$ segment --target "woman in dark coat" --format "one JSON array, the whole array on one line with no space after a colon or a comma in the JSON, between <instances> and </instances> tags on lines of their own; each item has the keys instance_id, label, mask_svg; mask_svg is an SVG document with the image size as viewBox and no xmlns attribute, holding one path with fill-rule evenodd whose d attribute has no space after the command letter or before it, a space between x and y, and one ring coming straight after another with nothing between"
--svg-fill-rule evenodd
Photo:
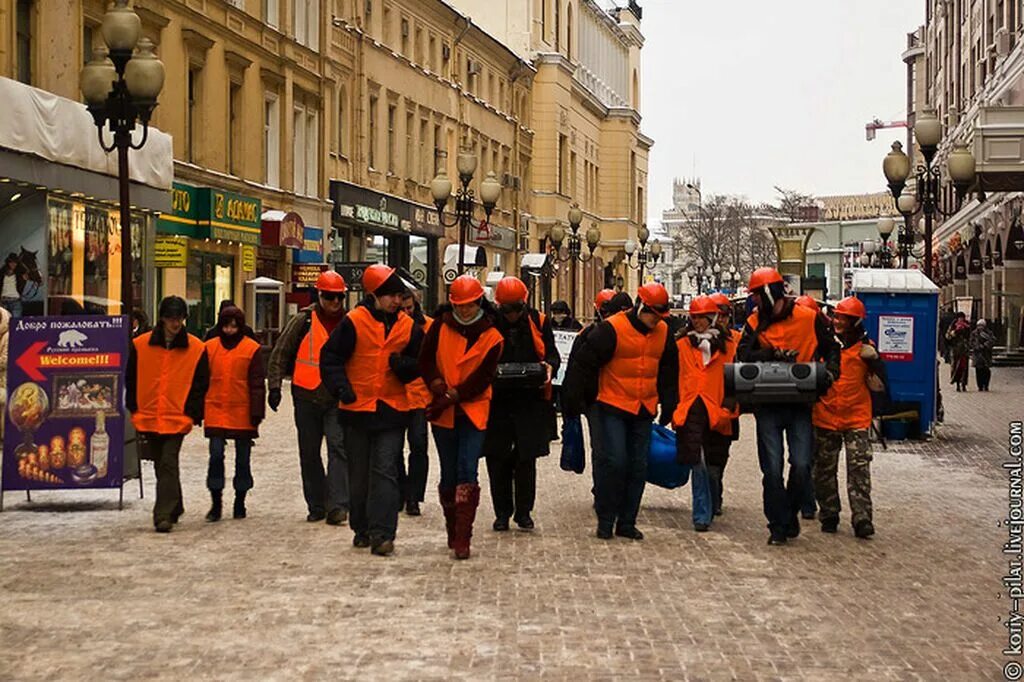
<instances>
[{"instance_id":1,"label":"woman in dark coat","mask_svg":"<svg viewBox=\"0 0 1024 682\"><path fill-rule=\"evenodd\" d=\"M978 319L976 327L971 333L969 344L972 360L976 370L976 377L979 391L988 391L991 377L991 369L993 362L993 351L995 344L995 336L988 326L985 319Z\"/></svg>"},{"instance_id":2,"label":"woman in dark coat","mask_svg":"<svg viewBox=\"0 0 1024 682\"><path fill-rule=\"evenodd\" d=\"M957 385L957 392L966 391L969 373L969 349L970 325L967 321L965 313L959 311L945 334L951 358L951 382Z\"/></svg>"}]
</instances>

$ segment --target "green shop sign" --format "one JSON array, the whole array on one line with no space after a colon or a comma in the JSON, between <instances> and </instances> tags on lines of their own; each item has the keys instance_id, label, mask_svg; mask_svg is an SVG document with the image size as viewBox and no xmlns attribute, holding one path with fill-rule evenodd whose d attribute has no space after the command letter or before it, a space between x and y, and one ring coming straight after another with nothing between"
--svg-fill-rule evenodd
<instances>
[{"instance_id":1,"label":"green shop sign","mask_svg":"<svg viewBox=\"0 0 1024 682\"><path fill-rule=\"evenodd\" d=\"M157 225L158 233L182 235L197 239L218 239L235 241L251 245L259 245L262 213L261 200L218 189L197 187L173 182L172 197L172 212L162 214Z\"/></svg>"}]
</instances>

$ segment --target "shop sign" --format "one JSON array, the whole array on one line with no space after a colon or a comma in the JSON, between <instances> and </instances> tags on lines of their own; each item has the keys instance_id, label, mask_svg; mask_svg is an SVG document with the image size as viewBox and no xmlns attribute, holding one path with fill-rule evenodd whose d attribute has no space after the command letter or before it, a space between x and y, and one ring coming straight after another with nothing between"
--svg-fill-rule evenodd
<instances>
[{"instance_id":1,"label":"shop sign","mask_svg":"<svg viewBox=\"0 0 1024 682\"><path fill-rule=\"evenodd\" d=\"M490 247L507 250L514 250L516 243L515 231L510 228L493 225L489 225L483 230L471 229L470 233L471 235L470 241L474 243Z\"/></svg>"},{"instance_id":2,"label":"shop sign","mask_svg":"<svg viewBox=\"0 0 1024 682\"><path fill-rule=\"evenodd\" d=\"M322 272L328 269L328 264L316 263L314 264L293 264L292 269L292 280L295 284L308 285L314 285Z\"/></svg>"},{"instance_id":3,"label":"shop sign","mask_svg":"<svg viewBox=\"0 0 1024 682\"><path fill-rule=\"evenodd\" d=\"M440 237L444 237L444 228L441 224L436 210L418 207L414 211L414 231L421 234Z\"/></svg>"},{"instance_id":4,"label":"shop sign","mask_svg":"<svg viewBox=\"0 0 1024 682\"><path fill-rule=\"evenodd\" d=\"M322 263L324 259L323 256L323 229L314 227L304 227L304 235L303 248L294 254L294 261L297 263Z\"/></svg>"},{"instance_id":5,"label":"shop sign","mask_svg":"<svg viewBox=\"0 0 1024 682\"><path fill-rule=\"evenodd\" d=\"M188 251L188 241L187 237L160 235L155 238L154 257L154 265L158 268L182 268L187 267Z\"/></svg>"},{"instance_id":6,"label":"shop sign","mask_svg":"<svg viewBox=\"0 0 1024 682\"><path fill-rule=\"evenodd\" d=\"M355 205L355 216L357 220L368 223L396 229L401 229L401 219L398 214L388 211L387 198L381 197L377 207L362 205Z\"/></svg>"},{"instance_id":7,"label":"shop sign","mask_svg":"<svg viewBox=\"0 0 1024 682\"><path fill-rule=\"evenodd\" d=\"M8 379L9 392L3 448L2 490L70 490L86 488L118 488L122 485L125 420L121 400L128 346L128 318L124 316L91 317L31 317L12 321L10 332Z\"/></svg>"},{"instance_id":8,"label":"shop sign","mask_svg":"<svg viewBox=\"0 0 1024 682\"><path fill-rule=\"evenodd\" d=\"M889 361L913 361L914 321L913 316L897 315L879 315L878 349L881 359Z\"/></svg>"},{"instance_id":9,"label":"shop sign","mask_svg":"<svg viewBox=\"0 0 1024 682\"><path fill-rule=\"evenodd\" d=\"M242 247L241 267L244 272L254 272L256 269L256 247L247 245Z\"/></svg>"},{"instance_id":10,"label":"shop sign","mask_svg":"<svg viewBox=\"0 0 1024 682\"><path fill-rule=\"evenodd\" d=\"M331 181L331 197L335 204L333 218L337 221L347 220L361 223L369 227L375 227L409 233L414 232L434 236L443 236L443 231L434 215L432 224L427 208L400 198L387 195L356 185L339 181Z\"/></svg>"},{"instance_id":11,"label":"shop sign","mask_svg":"<svg viewBox=\"0 0 1024 682\"><path fill-rule=\"evenodd\" d=\"M158 231L167 234L176 234L200 239L209 238L234 241L255 245L259 243L260 231L261 200L218 189L191 186L181 183L172 183L172 213L162 214L158 223Z\"/></svg>"}]
</instances>

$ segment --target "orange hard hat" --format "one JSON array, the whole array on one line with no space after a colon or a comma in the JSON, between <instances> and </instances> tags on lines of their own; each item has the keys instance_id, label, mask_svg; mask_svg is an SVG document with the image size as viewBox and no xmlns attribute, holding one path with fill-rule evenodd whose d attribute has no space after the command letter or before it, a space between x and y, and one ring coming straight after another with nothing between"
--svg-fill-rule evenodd
<instances>
[{"instance_id":1,"label":"orange hard hat","mask_svg":"<svg viewBox=\"0 0 1024 682\"><path fill-rule=\"evenodd\" d=\"M594 306L598 311L605 304L609 302L615 295L615 291L612 289L603 289L597 293L594 302Z\"/></svg>"},{"instance_id":2,"label":"orange hard hat","mask_svg":"<svg viewBox=\"0 0 1024 682\"><path fill-rule=\"evenodd\" d=\"M714 315L719 313L719 306L714 302L710 296L699 296L692 300L689 307L689 312L690 316L707 315Z\"/></svg>"},{"instance_id":3,"label":"orange hard hat","mask_svg":"<svg viewBox=\"0 0 1024 682\"><path fill-rule=\"evenodd\" d=\"M796 305L802 306L812 310L818 312L820 309L816 301L810 296L805 294L798 297L795 301Z\"/></svg>"},{"instance_id":4,"label":"orange hard hat","mask_svg":"<svg viewBox=\"0 0 1024 682\"><path fill-rule=\"evenodd\" d=\"M664 286L659 283L652 282L643 285L638 290L638 297L643 304L648 307L663 307L664 311L657 311L664 317L668 316L669 296Z\"/></svg>"},{"instance_id":5,"label":"orange hard hat","mask_svg":"<svg viewBox=\"0 0 1024 682\"><path fill-rule=\"evenodd\" d=\"M769 267L763 267L755 270L752 274L747 288L752 291L759 288L766 286L773 283L779 283L784 281L780 273L775 268Z\"/></svg>"},{"instance_id":6,"label":"orange hard hat","mask_svg":"<svg viewBox=\"0 0 1024 682\"><path fill-rule=\"evenodd\" d=\"M380 264L375 264L366 268L363 273L362 280L363 288L365 292L372 294L386 281L395 273L395 269L386 265Z\"/></svg>"},{"instance_id":7,"label":"orange hard hat","mask_svg":"<svg viewBox=\"0 0 1024 682\"><path fill-rule=\"evenodd\" d=\"M851 296L843 299L837 304L834 310L835 314L840 314L862 319L866 318L866 309L863 303L856 297Z\"/></svg>"},{"instance_id":8,"label":"orange hard hat","mask_svg":"<svg viewBox=\"0 0 1024 682\"><path fill-rule=\"evenodd\" d=\"M318 291L338 293L343 293L347 291L347 286L343 277L335 271L331 270L327 270L320 273L316 282L316 288Z\"/></svg>"},{"instance_id":9,"label":"orange hard hat","mask_svg":"<svg viewBox=\"0 0 1024 682\"><path fill-rule=\"evenodd\" d=\"M468 274L464 274L456 278L449 289L449 301L454 305L461 305L473 302L484 296L484 289L478 279Z\"/></svg>"},{"instance_id":10,"label":"orange hard hat","mask_svg":"<svg viewBox=\"0 0 1024 682\"><path fill-rule=\"evenodd\" d=\"M500 305L507 305L525 302L529 295L528 289L524 282L515 276L506 276L499 281L495 290L495 301Z\"/></svg>"},{"instance_id":11,"label":"orange hard hat","mask_svg":"<svg viewBox=\"0 0 1024 682\"><path fill-rule=\"evenodd\" d=\"M732 304L729 298L723 293L719 292L715 292L709 296L710 300L719 308L726 307L732 308Z\"/></svg>"}]
</instances>

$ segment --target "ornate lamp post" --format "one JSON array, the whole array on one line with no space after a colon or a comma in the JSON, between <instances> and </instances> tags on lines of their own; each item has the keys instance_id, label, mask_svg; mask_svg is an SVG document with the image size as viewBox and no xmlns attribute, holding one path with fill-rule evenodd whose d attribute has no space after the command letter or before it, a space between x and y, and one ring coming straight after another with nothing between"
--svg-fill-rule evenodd
<instances>
[{"instance_id":1,"label":"ornate lamp post","mask_svg":"<svg viewBox=\"0 0 1024 682\"><path fill-rule=\"evenodd\" d=\"M887 215L879 218L877 227L882 241L880 252L882 268L892 268L892 252L889 246L889 239L895 228L895 220Z\"/></svg>"},{"instance_id":2,"label":"ornate lamp post","mask_svg":"<svg viewBox=\"0 0 1024 682\"><path fill-rule=\"evenodd\" d=\"M943 135L942 126L933 109L926 109L918 118L914 126L914 134L924 158L924 165L919 165L914 174L915 188L913 194L909 195L924 214L924 272L930 279L932 275L931 268L933 221L936 213L949 217L940 207L942 168L933 162ZM911 174L910 160L902 150L902 146L897 140L883 162L883 170L898 208L904 216L912 215L910 200L904 200L901 196ZM956 142L946 161L946 167L955 190L957 208L961 204L976 175L976 161L964 143ZM915 242L912 225L908 217L900 251L903 268L907 267L907 257Z\"/></svg>"},{"instance_id":3,"label":"ornate lamp post","mask_svg":"<svg viewBox=\"0 0 1024 682\"><path fill-rule=\"evenodd\" d=\"M600 231L595 222L587 231L585 237L588 249L585 251L581 248L584 237L579 234L579 230L583 217L583 213L578 204L574 203L567 213L571 231L567 235L563 226L557 225L551 228L549 237L551 242L550 254L552 259L557 262L570 262L570 293L573 310L577 310L577 262L587 262L592 258L593 252L599 245L601 237ZM562 255L561 248L568 235L568 240L566 244L565 255Z\"/></svg>"},{"instance_id":4,"label":"ornate lamp post","mask_svg":"<svg viewBox=\"0 0 1024 682\"><path fill-rule=\"evenodd\" d=\"M650 234L648 229L644 223L638 231L639 246L633 239L628 239L623 247L626 255L625 265L639 272L639 281L642 286L644 275L644 269L648 261L655 264L659 261L662 254L662 247L660 242L656 239L648 245ZM633 259L634 254L637 258L634 266Z\"/></svg>"},{"instance_id":5,"label":"ornate lamp post","mask_svg":"<svg viewBox=\"0 0 1024 682\"><path fill-rule=\"evenodd\" d=\"M465 245L474 217L476 203L474 191L469 187L477 168L478 160L472 151L464 148L458 153L457 166L461 186L456 190L454 220L450 223L444 221L444 210L452 194L453 186L446 173L444 161L446 154L441 152L438 161L438 173L431 183L431 190L440 223L447 228L459 226L459 248L458 275L463 274L465 267ZM485 212L485 219L479 227L483 230L489 223L490 217L500 197L501 186L493 171L490 171L480 185L480 200Z\"/></svg>"},{"instance_id":6,"label":"ornate lamp post","mask_svg":"<svg viewBox=\"0 0 1024 682\"><path fill-rule=\"evenodd\" d=\"M97 128L101 147L108 153L116 149L118 153L118 170L121 238L121 266L122 314L129 314L133 306L132 252L128 153L129 149L141 149L147 141L149 121L164 83L165 73L163 64L154 54L154 45L148 38L141 38L141 21L125 0L117 0L104 16L101 28L106 48L95 48L91 61L80 72L80 88ZM138 143L133 142L132 134L138 124L142 125L142 137ZM113 135L112 144L108 145L103 137L106 126Z\"/></svg>"}]
</instances>

